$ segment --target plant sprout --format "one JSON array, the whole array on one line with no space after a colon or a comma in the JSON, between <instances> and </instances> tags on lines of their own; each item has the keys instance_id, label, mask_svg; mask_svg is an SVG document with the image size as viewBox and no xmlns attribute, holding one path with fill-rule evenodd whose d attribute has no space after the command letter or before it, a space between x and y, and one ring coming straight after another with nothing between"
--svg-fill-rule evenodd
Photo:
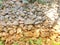
<instances>
[{"instance_id":1,"label":"plant sprout","mask_svg":"<svg viewBox=\"0 0 60 45\"><path fill-rule=\"evenodd\" d=\"M16 42L14 42L13 45L20 45Z\"/></svg>"},{"instance_id":2,"label":"plant sprout","mask_svg":"<svg viewBox=\"0 0 60 45\"><path fill-rule=\"evenodd\" d=\"M4 45L3 41L0 41L0 45Z\"/></svg>"},{"instance_id":3,"label":"plant sprout","mask_svg":"<svg viewBox=\"0 0 60 45\"><path fill-rule=\"evenodd\" d=\"M30 39L29 42L31 44L42 45L42 39L40 38L36 40Z\"/></svg>"}]
</instances>

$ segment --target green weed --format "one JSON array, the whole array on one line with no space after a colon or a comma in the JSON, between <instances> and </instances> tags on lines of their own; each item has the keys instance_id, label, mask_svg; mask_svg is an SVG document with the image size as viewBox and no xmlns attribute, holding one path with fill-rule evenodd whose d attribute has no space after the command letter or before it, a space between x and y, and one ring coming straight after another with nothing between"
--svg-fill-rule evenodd
<instances>
[{"instance_id":1,"label":"green weed","mask_svg":"<svg viewBox=\"0 0 60 45\"><path fill-rule=\"evenodd\" d=\"M42 39L40 38L36 40L34 40L30 39L29 42L31 45L34 44L38 45L42 45Z\"/></svg>"},{"instance_id":2,"label":"green weed","mask_svg":"<svg viewBox=\"0 0 60 45\"><path fill-rule=\"evenodd\" d=\"M3 41L0 41L0 45L4 45Z\"/></svg>"},{"instance_id":3,"label":"green weed","mask_svg":"<svg viewBox=\"0 0 60 45\"><path fill-rule=\"evenodd\" d=\"M20 45L16 42L15 42L11 45Z\"/></svg>"}]
</instances>

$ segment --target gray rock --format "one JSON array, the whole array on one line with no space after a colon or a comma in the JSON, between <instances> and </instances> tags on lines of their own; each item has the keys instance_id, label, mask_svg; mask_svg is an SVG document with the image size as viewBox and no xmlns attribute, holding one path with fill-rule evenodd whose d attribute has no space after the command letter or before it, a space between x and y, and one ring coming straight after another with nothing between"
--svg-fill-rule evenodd
<instances>
[{"instance_id":1,"label":"gray rock","mask_svg":"<svg viewBox=\"0 0 60 45\"><path fill-rule=\"evenodd\" d=\"M38 12L42 10L39 8L36 9Z\"/></svg>"},{"instance_id":2,"label":"gray rock","mask_svg":"<svg viewBox=\"0 0 60 45\"><path fill-rule=\"evenodd\" d=\"M6 26L6 24L3 20L2 22L0 22L3 26Z\"/></svg>"},{"instance_id":3,"label":"gray rock","mask_svg":"<svg viewBox=\"0 0 60 45\"><path fill-rule=\"evenodd\" d=\"M9 15L6 15L5 18L9 18Z\"/></svg>"},{"instance_id":4,"label":"gray rock","mask_svg":"<svg viewBox=\"0 0 60 45\"><path fill-rule=\"evenodd\" d=\"M33 24L41 24L43 22L41 21L37 21Z\"/></svg>"},{"instance_id":5,"label":"gray rock","mask_svg":"<svg viewBox=\"0 0 60 45\"><path fill-rule=\"evenodd\" d=\"M37 14L38 16L42 16L43 13L42 12L38 12Z\"/></svg>"},{"instance_id":6,"label":"gray rock","mask_svg":"<svg viewBox=\"0 0 60 45\"><path fill-rule=\"evenodd\" d=\"M19 15L20 13L21 12L16 12L16 15Z\"/></svg>"},{"instance_id":7,"label":"gray rock","mask_svg":"<svg viewBox=\"0 0 60 45\"><path fill-rule=\"evenodd\" d=\"M24 24L34 24L34 21L28 18L29 19L24 20Z\"/></svg>"},{"instance_id":8,"label":"gray rock","mask_svg":"<svg viewBox=\"0 0 60 45\"><path fill-rule=\"evenodd\" d=\"M29 18L33 20L34 19L36 18L36 15L32 14L34 15L28 15Z\"/></svg>"},{"instance_id":9,"label":"gray rock","mask_svg":"<svg viewBox=\"0 0 60 45\"><path fill-rule=\"evenodd\" d=\"M4 16L0 16L0 20L4 20Z\"/></svg>"},{"instance_id":10,"label":"gray rock","mask_svg":"<svg viewBox=\"0 0 60 45\"><path fill-rule=\"evenodd\" d=\"M14 21L13 24L14 25L18 25L18 21Z\"/></svg>"},{"instance_id":11,"label":"gray rock","mask_svg":"<svg viewBox=\"0 0 60 45\"><path fill-rule=\"evenodd\" d=\"M4 21L2 22L7 22L1 25L3 25L7 24L8 25L19 25L19 23L30 24L36 24L43 23L44 20L46 20L46 14L45 16L44 12L49 9L47 8L42 5L41 4L41 8L40 6L33 5L35 4L29 4L28 2L27 6L20 6L25 2L22 3L16 0L10 0L6 1L5 5L4 3L3 6L4 4L4 9L0 9L3 11L0 11L1 14L1 12L4 13L0 15L0 20ZM48 2L50 0L45 0ZM11 1L9 2L7 1ZM5 21L5 19L6 19L6 20ZM8 19L8 20L7 21L7 19Z\"/></svg>"},{"instance_id":12,"label":"gray rock","mask_svg":"<svg viewBox=\"0 0 60 45\"><path fill-rule=\"evenodd\" d=\"M9 21L5 24L9 25L12 25L11 21Z\"/></svg>"}]
</instances>

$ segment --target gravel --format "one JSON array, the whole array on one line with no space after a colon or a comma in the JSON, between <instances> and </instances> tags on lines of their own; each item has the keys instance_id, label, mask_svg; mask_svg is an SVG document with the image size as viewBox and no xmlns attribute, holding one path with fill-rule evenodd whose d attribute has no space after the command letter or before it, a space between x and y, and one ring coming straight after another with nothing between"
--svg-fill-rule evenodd
<instances>
[{"instance_id":1,"label":"gravel","mask_svg":"<svg viewBox=\"0 0 60 45\"><path fill-rule=\"evenodd\" d=\"M0 16L1 19L0 20L4 20L3 24L5 22L5 18L7 22L5 24L9 24L9 21L12 25L19 25L21 19L21 21L23 21L23 24L39 24L39 23L42 23L43 21L46 20L46 18L43 18L46 15L44 13L45 8L47 8L48 9L48 7L44 7L44 11L42 5L40 8L39 6L35 6L34 4L29 4L26 6L23 7L21 6L22 4L21 2L18 1L14 1L12 0L12 1L9 1L9 4L8 1L5 2L5 4L3 3L3 5L4 6L3 9L1 9L2 10L2 14L0 14L1 16ZM40 17L41 19L38 19ZM6 8L4 9L4 8ZM39 15L37 16L37 15ZM30 5L30 6L29 6ZM32 6L31 6L32 5ZM43 15L43 16L42 16ZM38 21L37 21L38 20Z\"/></svg>"},{"instance_id":2,"label":"gravel","mask_svg":"<svg viewBox=\"0 0 60 45\"><path fill-rule=\"evenodd\" d=\"M58 18L57 10L54 10L58 8L56 7L49 7L48 5L44 5L38 4L39 5L32 4L28 4L26 5L21 2L19 1L21 0L6 0L8 1L4 1L1 8L0 9L0 36L1 40L3 40L5 45L12 45L12 43L17 42L20 44L18 45L23 45L27 44L25 45L29 45L31 44L27 41L29 41L29 39L37 39L41 37L42 37L43 41L42 44L45 45L52 45L50 43L51 43L50 39L55 39L54 40L55 42L55 40L58 36L59 35L60 37L60 18L56 21L54 20ZM55 25L58 25L53 27L51 26L55 23L53 22L57 22L58 23ZM48 42L49 44L45 44ZM20 38L24 38L25 39L22 39ZM46 1L50 2L48 0ZM48 28L51 27L53 28ZM59 37L58 40L60 39ZM20 39L22 40L21 42ZM49 38L49 41L46 40L48 40ZM28 42L28 44L26 43ZM35 45L34 43L33 45ZM52 15L49 15L50 14Z\"/></svg>"},{"instance_id":3,"label":"gravel","mask_svg":"<svg viewBox=\"0 0 60 45\"><path fill-rule=\"evenodd\" d=\"M0 20L1 20L1 23L2 25L6 26L6 25L19 25L20 24L30 25L30 24L33 24L34 25L34 24L41 24L47 26L47 25L53 25L54 22L55 22L56 19L58 18L57 9L56 5L53 4L55 7L52 6L51 7L48 7L48 5L42 5L41 4L37 6L37 5L34 4L28 4L26 5L20 2L19 0L17 2L16 0L12 0L13 1L9 0L3 3L2 5L3 5L3 8L1 7L1 10L0 10L1 13L0 13ZM47 25L43 24L44 22L46 22L46 20L48 19ZM23 4L23 6L21 6ZM8 3L9 2L9 3ZM53 11L53 12L52 11ZM56 17L55 17L56 16ZM53 22L53 23L52 22ZM52 24L51 24L52 23ZM49 27L49 26L48 27Z\"/></svg>"}]
</instances>

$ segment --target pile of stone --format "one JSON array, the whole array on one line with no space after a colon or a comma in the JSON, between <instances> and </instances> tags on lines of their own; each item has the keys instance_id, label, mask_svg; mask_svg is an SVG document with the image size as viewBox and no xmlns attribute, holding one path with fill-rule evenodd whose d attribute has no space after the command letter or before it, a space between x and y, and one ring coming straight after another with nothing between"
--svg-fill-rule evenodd
<instances>
[{"instance_id":1,"label":"pile of stone","mask_svg":"<svg viewBox=\"0 0 60 45\"><path fill-rule=\"evenodd\" d=\"M2 8L1 6L0 15L0 23L1 21L0 25L1 24L5 26L8 25L18 25L22 23L23 24L37 24L42 23L46 20L46 16L45 16L44 12L48 10L48 5L47 7L45 6L37 6L33 4L28 4L28 5L23 7L20 5L24 4L18 1L14 2L16 1L11 1L9 0L9 3L8 1L4 2Z\"/></svg>"},{"instance_id":2,"label":"pile of stone","mask_svg":"<svg viewBox=\"0 0 60 45\"><path fill-rule=\"evenodd\" d=\"M58 6L54 4L50 7L47 5L38 4L34 3L35 4L30 4L30 3L26 5L21 2L22 1L16 0L6 0L8 1L3 1L2 7L0 7L0 36L1 40L5 41L4 44L7 45L13 45L11 44L15 42L15 41L19 43L19 45L21 44L22 45L30 45L28 42L28 40L29 38L36 39L40 37L44 38L42 39L47 39L49 42L51 38L52 40L52 36L53 38L55 35L55 39L54 37L55 40L58 35L56 31L55 33L55 30L58 30L59 34L60 33L58 29L54 29L57 27L54 26L53 28L53 25L57 24L60 25L59 23L60 21L59 22L60 19L57 18L59 17L57 11L57 7L55 6ZM21 38L24 38L26 40L24 41L20 41ZM46 45L44 44L48 45L46 42L45 44L43 40L43 45ZM59 19L58 20L58 21L55 20ZM56 26L58 27L60 26ZM49 28L50 27L52 28Z\"/></svg>"}]
</instances>

